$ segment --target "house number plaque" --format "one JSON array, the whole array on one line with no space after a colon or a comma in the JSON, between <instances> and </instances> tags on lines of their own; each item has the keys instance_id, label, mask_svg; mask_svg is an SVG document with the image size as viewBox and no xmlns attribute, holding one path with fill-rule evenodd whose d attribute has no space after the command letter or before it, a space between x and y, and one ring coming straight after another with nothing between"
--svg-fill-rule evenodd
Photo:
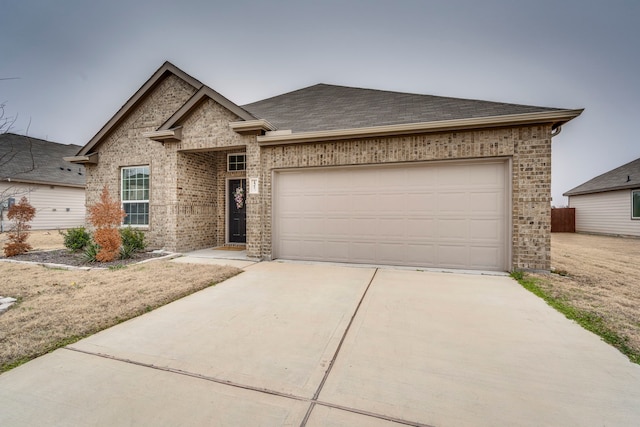
<instances>
[{"instance_id":1,"label":"house number plaque","mask_svg":"<svg viewBox=\"0 0 640 427\"><path fill-rule=\"evenodd\" d=\"M259 194L259 179L257 178L250 178L249 181L249 194Z\"/></svg>"}]
</instances>

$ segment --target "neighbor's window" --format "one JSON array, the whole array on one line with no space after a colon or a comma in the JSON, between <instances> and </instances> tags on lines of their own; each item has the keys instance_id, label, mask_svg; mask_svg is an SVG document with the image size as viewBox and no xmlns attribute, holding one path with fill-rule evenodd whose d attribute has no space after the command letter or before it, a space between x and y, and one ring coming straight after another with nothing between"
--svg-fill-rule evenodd
<instances>
[{"instance_id":1,"label":"neighbor's window","mask_svg":"<svg viewBox=\"0 0 640 427\"><path fill-rule=\"evenodd\" d=\"M228 171L242 171L246 170L246 154L242 153L243 154L228 154Z\"/></svg>"},{"instance_id":2,"label":"neighbor's window","mask_svg":"<svg viewBox=\"0 0 640 427\"><path fill-rule=\"evenodd\" d=\"M640 190L633 190L632 193L632 219L640 219Z\"/></svg>"},{"instance_id":3,"label":"neighbor's window","mask_svg":"<svg viewBox=\"0 0 640 427\"><path fill-rule=\"evenodd\" d=\"M121 196L123 209L127 215L122 222L126 225L139 226L144 226L149 225L149 191L150 187L149 176L149 166L138 166L136 167L126 167L121 169Z\"/></svg>"}]
</instances>

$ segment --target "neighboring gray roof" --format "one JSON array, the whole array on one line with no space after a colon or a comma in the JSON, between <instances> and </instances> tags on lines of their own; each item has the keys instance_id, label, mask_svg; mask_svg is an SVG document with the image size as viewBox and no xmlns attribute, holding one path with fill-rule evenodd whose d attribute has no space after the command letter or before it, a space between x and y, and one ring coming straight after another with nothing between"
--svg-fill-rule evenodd
<instances>
[{"instance_id":1,"label":"neighboring gray roof","mask_svg":"<svg viewBox=\"0 0 640 427\"><path fill-rule=\"evenodd\" d=\"M564 196L571 196L626 189L640 188L640 158L596 177L564 193Z\"/></svg>"},{"instance_id":2,"label":"neighboring gray roof","mask_svg":"<svg viewBox=\"0 0 640 427\"><path fill-rule=\"evenodd\" d=\"M75 145L67 145L35 138L10 133L0 134L0 181L10 180L15 181L75 186L85 186L85 170L84 166L64 161L63 157L74 156L80 147Z\"/></svg>"},{"instance_id":3,"label":"neighboring gray roof","mask_svg":"<svg viewBox=\"0 0 640 427\"><path fill-rule=\"evenodd\" d=\"M322 84L312 86L242 106L246 110L256 117L265 119L281 130L290 129L294 132L304 132L371 127L389 125L430 122L459 119L499 116L554 111L563 111L564 109L531 106L485 101L405 93Z\"/></svg>"}]
</instances>

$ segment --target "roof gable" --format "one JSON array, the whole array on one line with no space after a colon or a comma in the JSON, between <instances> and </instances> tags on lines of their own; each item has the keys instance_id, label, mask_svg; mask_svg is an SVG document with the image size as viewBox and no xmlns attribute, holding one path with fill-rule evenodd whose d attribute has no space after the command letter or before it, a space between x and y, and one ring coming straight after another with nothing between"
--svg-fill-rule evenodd
<instances>
[{"instance_id":1,"label":"roof gable","mask_svg":"<svg viewBox=\"0 0 640 427\"><path fill-rule=\"evenodd\" d=\"M596 177L570 190L563 194L565 196L571 196L618 190L636 188L640 188L640 158L612 170Z\"/></svg>"},{"instance_id":2,"label":"roof gable","mask_svg":"<svg viewBox=\"0 0 640 427\"><path fill-rule=\"evenodd\" d=\"M100 130L77 154L79 156L84 156L91 152L113 128L117 126L127 115L131 111L157 86L160 81L164 79L167 75L172 74L180 78L198 90L204 85L200 82L186 73L167 61L151 76Z\"/></svg>"},{"instance_id":3,"label":"roof gable","mask_svg":"<svg viewBox=\"0 0 640 427\"><path fill-rule=\"evenodd\" d=\"M321 84L308 87L242 106L255 116L267 120L279 129L290 129L294 132L312 132L418 123L425 123L541 113L566 112L566 109L533 106L406 93ZM559 120L554 126L567 122Z\"/></svg>"},{"instance_id":4,"label":"roof gable","mask_svg":"<svg viewBox=\"0 0 640 427\"><path fill-rule=\"evenodd\" d=\"M43 183L81 187L85 187L85 168L81 165L75 165L64 160L63 157L70 156L76 153L79 147L74 145L68 145L20 135L7 133L0 135L0 161L2 168L0 175L0 181L9 181L33 183Z\"/></svg>"},{"instance_id":5,"label":"roof gable","mask_svg":"<svg viewBox=\"0 0 640 427\"><path fill-rule=\"evenodd\" d=\"M207 99L210 99L219 104L242 119L248 121L257 119L248 112L214 90L207 86L203 85L182 107L178 110L158 129L159 131L168 130L179 124L194 110L203 102Z\"/></svg>"}]
</instances>

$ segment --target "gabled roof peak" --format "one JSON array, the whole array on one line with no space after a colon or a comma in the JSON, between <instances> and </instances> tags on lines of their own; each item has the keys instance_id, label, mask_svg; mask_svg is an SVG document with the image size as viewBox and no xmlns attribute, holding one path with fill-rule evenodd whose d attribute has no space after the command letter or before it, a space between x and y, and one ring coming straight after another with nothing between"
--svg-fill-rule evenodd
<instances>
[{"instance_id":1,"label":"gabled roof peak","mask_svg":"<svg viewBox=\"0 0 640 427\"><path fill-rule=\"evenodd\" d=\"M131 110L161 81L170 73L182 79L197 90L204 86L201 82L183 71L168 61L165 61L152 75L115 114L78 153L79 156L86 155L116 126L126 117L127 113Z\"/></svg>"}]
</instances>

